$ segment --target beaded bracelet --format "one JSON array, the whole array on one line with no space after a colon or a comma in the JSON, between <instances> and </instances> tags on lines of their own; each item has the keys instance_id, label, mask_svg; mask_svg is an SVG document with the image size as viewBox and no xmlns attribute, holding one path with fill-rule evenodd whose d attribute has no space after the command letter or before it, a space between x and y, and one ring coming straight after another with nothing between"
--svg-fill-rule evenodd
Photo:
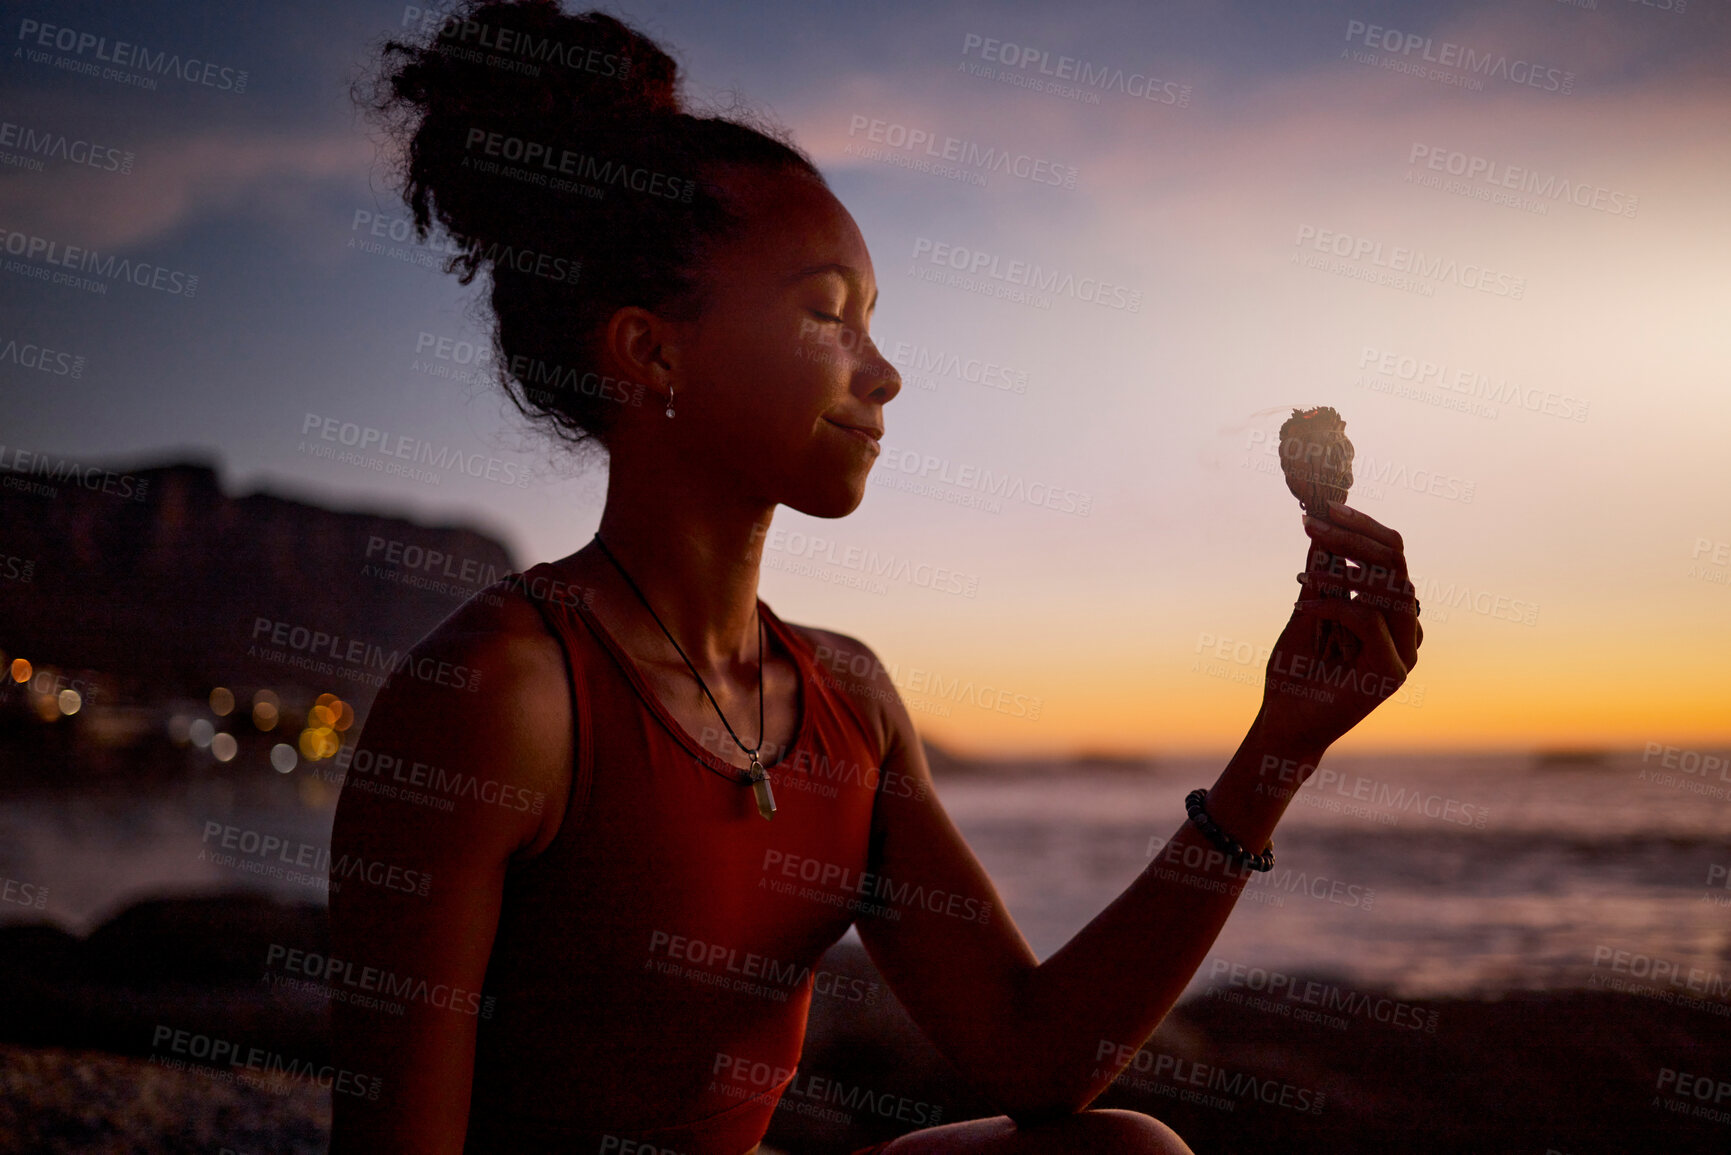
<instances>
[{"instance_id":1,"label":"beaded bracelet","mask_svg":"<svg viewBox=\"0 0 1731 1155\"><path fill-rule=\"evenodd\" d=\"M1224 832L1207 813L1205 807L1207 791L1204 787L1190 791L1185 800L1186 809L1190 819L1211 843L1230 859L1256 871L1265 872L1271 870L1275 859L1271 841L1261 854L1252 854L1243 846Z\"/></svg>"}]
</instances>

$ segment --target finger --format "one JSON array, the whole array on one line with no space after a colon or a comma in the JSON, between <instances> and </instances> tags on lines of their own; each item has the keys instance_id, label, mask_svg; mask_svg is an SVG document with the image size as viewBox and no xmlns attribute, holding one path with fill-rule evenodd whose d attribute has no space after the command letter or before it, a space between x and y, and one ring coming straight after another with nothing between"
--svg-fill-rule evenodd
<instances>
[{"instance_id":1,"label":"finger","mask_svg":"<svg viewBox=\"0 0 1731 1155\"><path fill-rule=\"evenodd\" d=\"M1385 661L1395 659L1404 673L1411 668L1390 630L1390 625L1383 613L1352 601L1326 598L1302 598L1294 605L1297 610L1340 623L1351 630L1364 644L1367 650L1373 648L1381 651Z\"/></svg>"},{"instance_id":2,"label":"finger","mask_svg":"<svg viewBox=\"0 0 1731 1155\"><path fill-rule=\"evenodd\" d=\"M1397 653L1409 673L1417 664L1419 647L1422 642L1422 629L1418 620L1416 602L1404 607L1388 610L1372 609L1383 617Z\"/></svg>"},{"instance_id":3,"label":"finger","mask_svg":"<svg viewBox=\"0 0 1731 1155\"><path fill-rule=\"evenodd\" d=\"M1343 503L1330 502L1328 506L1327 520L1348 530L1363 534L1397 551L1403 550L1404 544L1400 534L1366 514Z\"/></svg>"},{"instance_id":4,"label":"finger","mask_svg":"<svg viewBox=\"0 0 1731 1155\"><path fill-rule=\"evenodd\" d=\"M1354 577L1356 598L1360 603L1381 610L1408 612L1416 612L1417 603L1416 588L1409 580L1394 581L1389 573L1380 566L1361 568ZM1382 570L1381 576L1376 575L1378 570Z\"/></svg>"},{"instance_id":5,"label":"finger","mask_svg":"<svg viewBox=\"0 0 1731 1155\"><path fill-rule=\"evenodd\" d=\"M1333 552L1374 564L1380 564L1392 571L1398 571L1404 577L1406 566L1404 554L1399 548L1390 546L1367 535L1307 515L1303 526L1314 544Z\"/></svg>"},{"instance_id":6,"label":"finger","mask_svg":"<svg viewBox=\"0 0 1731 1155\"><path fill-rule=\"evenodd\" d=\"M1353 604L1380 614L1383 618L1398 655L1409 672L1416 665L1422 633L1418 620L1419 605L1416 593L1392 594L1382 591L1361 591L1354 597Z\"/></svg>"},{"instance_id":7,"label":"finger","mask_svg":"<svg viewBox=\"0 0 1731 1155\"><path fill-rule=\"evenodd\" d=\"M1416 596L1416 587L1407 575L1381 563L1373 562L1363 565L1355 565L1349 568L1349 577L1361 597L1380 597L1384 603L1390 605L1401 603L1410 605Z\"/></svg>"},{"instance_id":8,"label":"finger","mask_svg":"<svg viewBox=\"0 0 1731 1155\"><path fill-rule=\"evenodd\" d=\"M1339 600L1350 598L1353 604L1382 613L1397 652L1409 670L1416 664L1423 635L1422 627L1418 620L1418 603L1416 597L1409 595L1400 596L1361 590L1355 594L1348 592L1327 578L1309 573L1297 574L1297 579L1304 589L1294 607L1301 607L1311 599L1324 598Z\"/></svg>"},{"instance_id":9,"label":"finger","mask_svg":"<svg viewBox=\"0 0 1731 1155\"><path fill-rule=\"evenodd\" d=\"M1312 541L1307 554L1306 572L1339 584L1356 588L1366 587L1373 580L1386 582L1396 589L1400 588L1389 568L1379 564L1365 565L1351 559L1347 555L1330 550Z\"/></svg>"},{"instance_id":10,"label":"finger","mask_svg":"<svg viewBox=\"0 0 1731 1155\"><path fill-rule=\"evenodd\" d=\"M1300 575L1301 582L1321 596L1344 598L1351 596L1351 588L1348 582L1347 561L1342 557L1320 548L1312 547L1308 558L1305 572Z\"/></svg>"},{"instance_id":11,"label":"finger","mask_svg":"<svg viewBox=\"0 0 1731 1155\"><path fill-rule=\"evenodd\" d=\"M1334 620L1353 628L1356 632L1367 631L1360 635L1368 640L1377 637L1387 637L1387 621L1381 612L1359 604L1356 600L1308 597L1302 597L1295 602L1295 610ZM1393 638L1388 638L1391 650Z\"/></svg>"},{"instance_id":12,"label":"finger","mask_svg":"<svg viewBox=\"0 0 1731 1155\"><path fill-rule=\"evenodd\" d=\"M1349 593L1362 603L1378 609L1410 612L1416 609L1416 587L1411 580L1378 563L1362 565L1318 547L1313 547L1305 572L1296 576L1299 582L1318 591L1328 590L1327 596L1342 596Z\"/></svg>"},{"instance_id":13,"label":"finger","mask_svg":"<svg viewBox=\"0 0 1731 1155\"><path fill-rule=\"evenodd\" d=\"M1344 599L1353 597L1352 587L1348 584L1348 580L1324 571L1308 571L1297 575L1297 580L1311 596L1328 597Z\"/></svg>"},{"instance_id":14,"label":"finger","mask_svg":"<svg viewBox=\"0 0 1731 1155\"><path fill-rule=\"evenodd\" d=\"M1313 543L1339 553L1375 563L1379 563L1389 568L1404 567L1404 552L1370 536L1329 521L1305 515L1303 525Z\"/></svg>"},{"instance_id":15,"label":"finger","mask_svg":"<svg viewBox=\"0 0 1731 1155\"><path fill-rule=\"evenodd\" d=\"M1347 579L1350 571L1359 565L1340 552L1332 550L1314 540L1309 543L1306 562L1306 571L1321 576L1331 577L1343 581Z\"/></svg>"}]
</instances>

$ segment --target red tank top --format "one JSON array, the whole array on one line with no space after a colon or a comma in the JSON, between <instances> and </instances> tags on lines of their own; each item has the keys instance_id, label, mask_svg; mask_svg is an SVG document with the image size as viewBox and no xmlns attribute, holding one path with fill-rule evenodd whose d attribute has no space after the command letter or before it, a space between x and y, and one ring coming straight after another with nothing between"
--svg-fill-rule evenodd
<instances>
[{"instance_id":1,"label":"red tank top","mask_svg":"<svg viewBox=\"0 0 1731 1155\"><path fill-rule=\"evenodd\" d=\"M778 760L765 763L778 811L764 821L743 772L703 748L660 703L636 663L580 600L543 563L506 582L531 597L562 646L573 695L575 761L568 807L554 839L535 859L510 864L483 993L494 1001L492 1017L479 1019L466 1153L619 1150L626 1139L692 1155L743 1155L761 1140L798 1064L817 963L868 901L870 828L882 756L872 725L817 669L809 643L758 601L769 636L793 657L801 673L798 737Z\"/></svg>"}]
</instances>

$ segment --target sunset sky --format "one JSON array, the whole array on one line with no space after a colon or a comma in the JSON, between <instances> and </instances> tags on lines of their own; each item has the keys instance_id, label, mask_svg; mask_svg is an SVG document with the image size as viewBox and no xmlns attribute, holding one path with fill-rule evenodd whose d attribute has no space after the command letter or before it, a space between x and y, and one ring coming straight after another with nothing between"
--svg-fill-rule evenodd
<instances>
[{"instance_id":1,"label":"sunset sky","mask_svg":"<svg viewBox=\"0 0 1731 1155\"><path fill-rule=\"evenodd\" d=\"M1269 441L1292 406L1336 406L1360 461L1352 504L1401 532L1424 605L1425 645L1402 702L1387 702L1337 750L1725 745L1731 734L1731 19L1713 2L1304 3L748 5L749 18L694 0L611 7L674 51L696 99L738 94L791 129L861 225L882 291L872 336L905 376L864 504L837 522L779 510L759 592L782 617L855 634L890 664L923 732L963 751L1026 756L1079 749L1132 753L1230 751L1256 712L1262 661L1289 612L1307 543ZM50 157L37 172L0 136L0 229L150 261L200 278L193 298L120 282L103 294L36 280L10 238L0 288L0 342L36 343L86 359L76 379L0 360L5 444L101 464L154 465L187 456L219 462L227 485L493 531L523 566L577 549L598 524L605 477L579 473L488 388L423 370L486 336L473 289L435 270L350 246L375 221L406 217L347 89L372 40L416 19L402 4L221 5L156 2L132 8L90 3L8 5L0 121L132 153L129 173ZM448 474L433 485L312 457L301 448L309 414L484 453L534 471L525 488ZM247 75L245 91L165 77L154 92L56 66L30 22L178 51ZM850 548L959 574L975 596L939 592L908 576L854 589ZM1015 261L1056 276L1040 301L1003 299L940 280L964 265L989 289ZM919 171L917 137L957 140L955 172ZM1009 476L996 508L953 477ZM1003 152L1019 170L1074 174L1073 188L989 166ZM1012 694L1012 712L993 711L986 687Z\"/></svg>"}]
</instances>

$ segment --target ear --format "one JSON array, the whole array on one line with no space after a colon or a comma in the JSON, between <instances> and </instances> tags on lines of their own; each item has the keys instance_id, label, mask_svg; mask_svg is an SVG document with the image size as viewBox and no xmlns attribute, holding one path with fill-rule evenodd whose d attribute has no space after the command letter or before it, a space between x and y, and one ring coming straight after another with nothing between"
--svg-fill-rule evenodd
<instances>
[{"instance_id":1,"label":"ear","mask_svg":"<svg viewBox=\"0 0 1731 1155\"><path fill-rule=\"evenodd\" d=\"M603 335L603 353L614 375L629 381L642 384L665 399L671 389L681 384L681 330L675 323L639 306L627 306L616 310L608 322Z\"/></svg>"}]
</instances>

